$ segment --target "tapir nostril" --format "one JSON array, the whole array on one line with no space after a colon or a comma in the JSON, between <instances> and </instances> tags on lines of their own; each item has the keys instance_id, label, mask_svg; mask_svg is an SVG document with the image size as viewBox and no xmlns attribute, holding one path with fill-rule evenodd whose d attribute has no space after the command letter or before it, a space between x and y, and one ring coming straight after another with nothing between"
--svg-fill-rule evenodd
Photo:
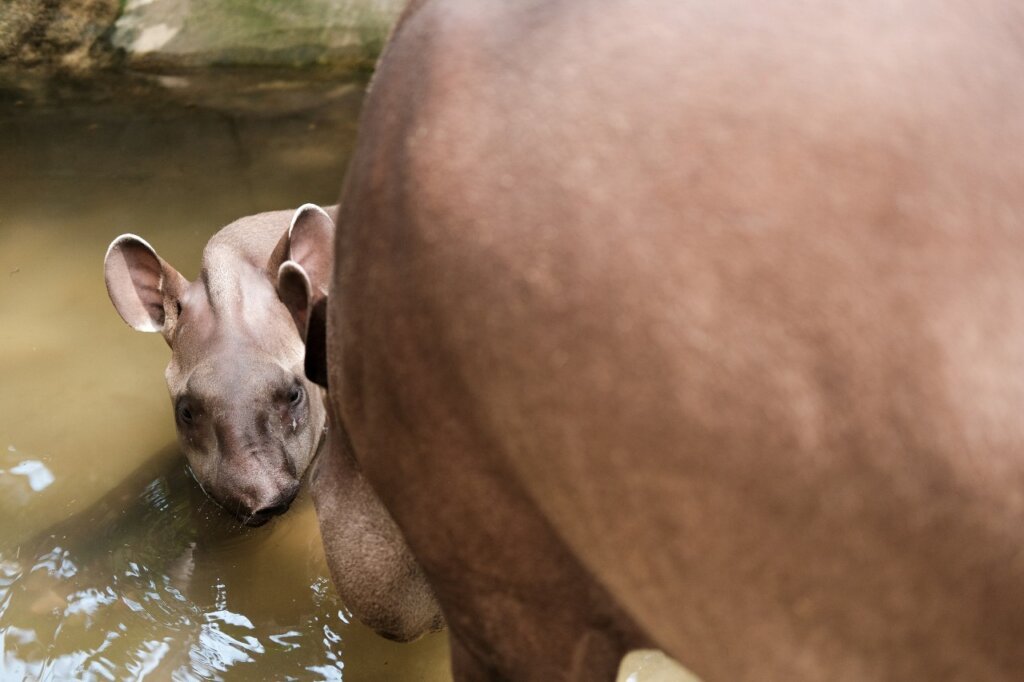
<instances>
[{"instance_id":1,"label":"tapir nostril","mask_svg":"<svg viewBox=\"0 0 1024 682\"><path fill-rule=\"evenodd\" d=\"M259 509L252 515L254 516L267 518L283 514L289 510L290 502L285 503Z\"/></svg>"},{"instance_id":2,"label":"tapir nostril","mask_svg":"<svg viewBox=\"0 0 1024 682\"><path fill-rule=\"evenodd\" d=\"M271 517L283 514L288 511L297 494L298 486L295 487L282 494L275 500L275 504L266 506L255 511L251 516L267 519Z\"/></svg>"}]
</instances>

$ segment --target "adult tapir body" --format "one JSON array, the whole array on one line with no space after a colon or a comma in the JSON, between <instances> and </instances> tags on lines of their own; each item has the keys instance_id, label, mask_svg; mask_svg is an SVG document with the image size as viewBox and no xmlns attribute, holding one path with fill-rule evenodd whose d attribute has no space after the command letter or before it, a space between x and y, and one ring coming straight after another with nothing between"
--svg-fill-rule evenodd
<instances>
[{"instance_id":1,"label":"adult tapir body","mask_svg":"<svg viewBox=\"0 0 1024 682\"><path fill-rule=\"evenodd\" d=\"M304 299L326 289L331 269L331 253L317 247L333 239L333 221L322 208L308 204L296 210L270 212L238 219L215 234L204 250L200 277L189 282L141 238L128 233L113 240L105 259L105 280L113 304L124 320L138 331L161 332L172 351L166 374L180 444L196 479L207 494L247 525L259 525L286 511L298 492L304 473L329 438L345 438L327 435L322 393L303 373L304 346L291 312L285 304L296 294L281 275L300 262L306 275ZM350 453L339 444L332 457L316 459L311 484L332 577L345 603L363 622L390 639L409 640L443 625L437 603L388 512L360 474Z\"/></svg>"},{"instance_id":2,"label":"adult tapir body","mask_svg":"<svg viewBox=\"0 0 1024 682\"><path fill-rule=\"evenodd\" d=\"M451 628L457 679L608 679L624 648L654 643L709 680L1016 680L1024 669L1024 138L1024 8L1008 0L849 3L422 0L408 9L378 66L342 197L328 332L330 397L365 473L389 507L438 595Z\"/></svg>"}]
</instances>

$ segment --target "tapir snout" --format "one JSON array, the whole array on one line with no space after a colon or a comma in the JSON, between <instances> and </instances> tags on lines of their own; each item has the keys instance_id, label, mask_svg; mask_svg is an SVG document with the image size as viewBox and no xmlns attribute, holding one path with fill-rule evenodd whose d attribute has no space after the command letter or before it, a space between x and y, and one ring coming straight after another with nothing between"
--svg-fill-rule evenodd
<instances>
[{"instance_id":1,"label":"tapir snout","mask_svg":"<svg viewBox=\"0 0 1024 682\"><path fill-rule=\"evenodd\" d=\"M178 375L178 380L169 380L179 440L198 481L215 500L246 524L259 525L287 509L297 493L301 476L311 452L317 448L321 432L322 410L316 391L299 375L253 347L248 339L231 336L220 340L221 350L213 351L188 374L173 363L167 376Z\"/></svg>"},{"instance_id":2,"label":"tapir snout","mask_svg":"<svg viewBox=\"0 0 1024 682\"><path fill-rule=\"evenodd\" d=\"M252 503L242 505L239 509L244 523L250 526L261 526L275 516L281 515L288 511L299 490L299 482L295 480L285 488L279 491L276 496L270 500L255 498Z\"/></svg>"}]
</instances>

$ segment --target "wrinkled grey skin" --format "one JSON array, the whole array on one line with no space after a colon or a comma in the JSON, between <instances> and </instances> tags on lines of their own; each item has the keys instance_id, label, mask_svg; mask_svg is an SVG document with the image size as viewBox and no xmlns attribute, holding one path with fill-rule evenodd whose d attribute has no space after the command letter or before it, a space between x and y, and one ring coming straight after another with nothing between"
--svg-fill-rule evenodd
<instances>
[{"instance_id":1,"label":"wrinkled grey skin","mask_svg":"<svg viewBox=\"0 0 1024 682\"><path fill-rule=\"evenodd\" d=\"M320 446L325 420L319 388L307 380L302 370L304 346L276 289L277 268L289 251L289 227L294 211L286 210L245 217L226 226L211 239L204 251L200 277L190 284L140 237L124 234L112 242L105 260L105 279L111 299L123 319L136 330L161 333L172 350L166 374L179 441L199 484L218 503L248 525L258 526L286 510L298 492L300 480Z\"/></svg>"}]
</instances>

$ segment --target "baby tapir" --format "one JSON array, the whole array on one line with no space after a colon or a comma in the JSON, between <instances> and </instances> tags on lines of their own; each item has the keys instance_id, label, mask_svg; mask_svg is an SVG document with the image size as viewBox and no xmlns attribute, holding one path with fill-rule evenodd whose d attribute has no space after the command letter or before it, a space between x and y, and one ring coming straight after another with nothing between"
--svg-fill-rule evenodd
<instances>
[{"instance_id":1,"label":"baby tapir","mask_svg":"<svg viewBox=\"0 0 1024 682\"><path fill-rule=\"evenodd\" d=\"M433 594L393 520L359 471L342 430L333 428L331 437L339 441L333 452L325 446L328 436L321 388L307 380L303 368L304 346L300 335L311 322L322 329L323 302L332 268L331 249L321 247L333 241L334 223L325 210L308 203L297 210L265 213L240 219L220 230L205 247L199 279L190 283L139 237L127 233L112 241L105 259L105 280L111 300L122 318L137 331L161 332L173 352L166 373L179 440L200 485L215 501L249 525L259 525L289 508L304 473L320 450L311 485L332 578L348 609L383 637L405 641L442 627L444 620ZM310 349L308 360L322 371L322 347Z\"/></svg>"},{"instance_id":2,"label":"baby tapir","mask_svg":"<svg viewBox=\"0 0 1024 682\"><path fill-rule=\"evenodd\" d=\"M204 250L200 277L190 283L143 239L128 233L113 240L105 257L105 281L111 300L124 321L138 331L160 332L172 350L165 375L173 406L177 435L199 484L218 503L248 525L257 526L286 511L298 492L299 482L321 443L326 418L318 388L306 379L302 370L304 346L276 289L278 267L304 248L310 233L322 228L313 211L276 211L243 218L225 227L211 239ZM329 276L329 255L322 271Z\"/></svg>"}]
</instances>

